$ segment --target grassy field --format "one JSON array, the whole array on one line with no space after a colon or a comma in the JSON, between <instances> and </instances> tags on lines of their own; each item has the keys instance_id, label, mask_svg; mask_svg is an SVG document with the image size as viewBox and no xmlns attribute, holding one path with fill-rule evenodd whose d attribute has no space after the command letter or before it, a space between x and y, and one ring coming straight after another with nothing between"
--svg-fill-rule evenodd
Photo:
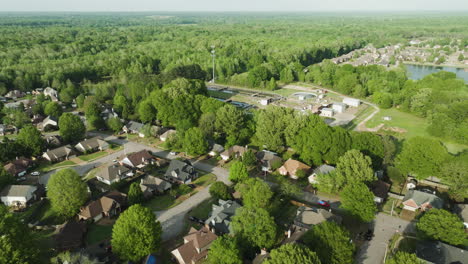
<instances>
[{"instance_id":1,"label":"grassy field","mask_svg":"<svg viewBox=\"0 0 468 264\"><path fill-rule=\"evenodd\" d=\"M67 166L72 166L76 165L76 163L70 160L64 160L64 161L57 163L53 164L49 164L45 163L39 166L36 170L42 172L47 172L55 169L60 167Z\"/></svg>"},{"instance_id":2,"label":"grassy field","mask_svg":"<svg viewBox=\"0 0 468 264\"><path fill-rule=\"evenodd\" d=\"M89 154L79 156L78 158L84 161L88 161L92 160L105 156L109 154L107 151L100 151L98 152L97 152Z\"/></svg>"},{"instance_id":3,"label":"grassy field","mask_svg":"<svg viewBox=\"0 0 468 264\"><path fill-rule=\"evenodd\" d=\"M176 199L168 193L158 196L153 197L152 199L144 203L144 205L154 211L159 211L168 209L176 206L181 203L185 200L192 195L196 194L200 189L200 188L204 188L216 181L216 176L210 173L203 176L199 178L192 183L198 187L191 190L191 192L187 194L181 195Z\"/></svg>"},{"instance_id":4,"label":"grassy field","mask_svg":"<svg viewBox=\"0 0 468 264\"><path fill-rule=\"evenodd\" d=\"M112 231L113 225L102 225L95 223L90 226L86 235L86 243L87 245L91 245L106 239L110 238L112 234Z\"/></svg>"},{"instance_id":5,"label":"grassy field","mask_svg":"<svg viewBox=\"0 0 468 264\"><path fill-rule=\"evenodd\" d=\"M393 108L389 109L383 109L378 113L370 120L365 124L369 128L373 128L377 126L383 122L385 128L392 127L404 129L404 132L400 133L396 133L392 134L401 138L409 138L417 136L421 136L425 137L434 138L426 130L429 125L426 119L418 117L412 114L403 112ZM436 138L444 143L450 153L457 153L462 151L468 148L468 146L449 142ZM384 116L388 116L392 118L392 120L386 121L382 120Z\"/></svg>"},{"instance_id":6,"label":"grassy field","mask_svg":"<svg viewBox=\"0 0 468 264\"><path fill-rule=\"evenodd\" d=\"M29 219L32 223L37 221L41 223L42 224L49 224L51 225L62 224L65 220L54 211L53 211L50 203L47 199L44 204L37 210L39 210L33 219ZM37 203L36 203L30 207L26 212L21 213L20 217L23 219L26 219L30 217L33 210L35 210L41 204Z\"/></svg>"}]
</instances>

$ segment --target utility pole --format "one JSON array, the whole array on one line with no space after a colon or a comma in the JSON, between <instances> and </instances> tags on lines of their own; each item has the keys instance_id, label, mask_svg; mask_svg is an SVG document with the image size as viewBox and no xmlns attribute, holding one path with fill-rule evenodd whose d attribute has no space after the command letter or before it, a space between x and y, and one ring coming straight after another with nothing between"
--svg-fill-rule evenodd
<instances>
[{"instance_id":1,"label":"utility pole","mask_svg":"<svg viewBox=\"0 0 468 264\"><path fill-rule=\"evenodd\" d=\"M210 47L212 48L211 52L212 60L212 83L215 83L215 56L216 58L215 51L215 46L213 45Z\"/></svg>"}]
</instances>

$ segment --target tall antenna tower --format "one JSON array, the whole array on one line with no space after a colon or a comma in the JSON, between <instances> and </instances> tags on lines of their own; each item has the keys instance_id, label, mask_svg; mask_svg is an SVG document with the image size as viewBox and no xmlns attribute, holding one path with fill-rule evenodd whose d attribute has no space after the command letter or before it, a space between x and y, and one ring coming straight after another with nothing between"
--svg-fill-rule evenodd
<instances>
[{"instance_id":1,"label":"tall antenna tower","mask_svg":"<svg viewBox=\"0 0 468 264\"><path fill-rule=\"evenodd\" d=\"M215 50L215 46L213 45L210 47L212 48L211 52L212 60L212 78L211 82L214 83L215 83L215 56L216 58Z\"/></svg>"}]
</instances>

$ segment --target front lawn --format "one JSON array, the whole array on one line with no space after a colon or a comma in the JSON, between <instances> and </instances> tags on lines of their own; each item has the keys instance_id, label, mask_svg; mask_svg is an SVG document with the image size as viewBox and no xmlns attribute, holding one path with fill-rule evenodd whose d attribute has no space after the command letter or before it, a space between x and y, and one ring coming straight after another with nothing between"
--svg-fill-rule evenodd
<instances>
[{"instance_id":1,"label":"front lawn","mask_svg":"<svg viewBox=\"0 0 468 264\"><path fill-rule=\"evenodd\" d=\"M168 194L163 194L165 195L151 197L152 198L144 203L144 206L149 208L153 211L158 211L165 210L171 207L173 207L176 202L176 199L172 196Z\"/></svg>"},{"instance_id":2,"label":"front lawn","mask_svg":"<svg viewBox=\"0 0 468 264\"><path fill-rule=\"evenodd\" d=\"M61 167L69 166L73 166L77 164L76 163L70 160L64 160L64 161L57 163L52 164L46 163L43 164L39 166L36 170L42 172L47 172L55 169Z\"/></svg>"},{"instance_id":3,"label":"front lawn","mask_svg":"<svg viewBox=\"0 0 468 264\"><path fill-rule=\"evenodd\" d=\"M211 198L209 199L204 201L196 207L189 212L189 216L192 216L202 220L206 220L209 216L212 210L212 205L218 202L214 200L216 199Z\"/></svg>"},{"instance_id":4,"label":"front lawn","mask_svg":"<svg viewBox=\"0 0 468 264\"><path fill-rule=\"evenodd\" d=\"M63 224L66 220L55 212L52 208L49 200L47 200L41 205L37 203L30 207L26 212L22 213L21 217L24 219L27 218L32 218L28 220L32 223L37 222L37 221L42 225L52 225ZM37 210L36 214L32 215L33 210ZM41 208L36 208L39 207Z\"/></svg>"},{"instance_id":5,"label":"front lawn","mask_svg":"<svg viewBox=\"0 0 468 264\"><path fill-rule=\"evenodd\" d=\"M204 175L200 177L194 181L192 182L198 187L205 187L215 182L216 181L216 177L214 174L210 173L205 175Z\"/></svg>"},{"instance_id":6,"label":"front lawn","mask_svg":"<svg viewBox=\"0 0 468 264\"><path fill-rule=\"evenodd\" d=\"M94 153L82 155L78 157L80 159L87 162L88 161L92 160L108 155L109 153L105 151L99 151Z\"/></svg>"},{"instance_id":7,"label":"front lawn","mask_svg":"<svg viewBox=\"0 0 468 264\"><path fill-rule=\"evenodd\" d=\"M88 245L92 245L106 239L110 239L112 235L112 231L113 225L109 224L110 225L105 225L97 223L93 223L89 228L86 235L86 244Z\"/></svg>"}]
</instances>

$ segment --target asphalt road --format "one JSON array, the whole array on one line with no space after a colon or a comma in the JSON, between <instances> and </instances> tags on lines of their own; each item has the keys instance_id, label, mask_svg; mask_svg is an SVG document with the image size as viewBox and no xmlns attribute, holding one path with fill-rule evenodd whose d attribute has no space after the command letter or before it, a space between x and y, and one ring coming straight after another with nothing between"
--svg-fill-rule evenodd
<instances>
[{"instance_id":1,"label":"asphalt road","mask_svg":"<svg viewBox=\"0 0 468 264\"><path fill-rule=\"evenodd\" d=\"M360 250L357 254L356 259L357 263L368 264L379 264L383 263L387 246L388 246L389 241L394 234L398 232L409 233L415 233L415 228L414 223L395 217L383 213L379 213L376 217L374 224L374 236L371 241L367 241L361 246Z\"/></svg>"},{"instance_id":2,"label":"asphalt road","mask_svg":"<svg viewBox=\"0 0 468 264\"><path fill-rule=\"evenodd\" d=\"M185 222L184 217L189 211L210 197L209 190L209 186L199 191L195 194L178 205L165 211L159 211L155 212L158 220L162 225L163 234L162 236L163 240L168 240L174 238L182 232L185 226ZM72 167L71 168L78 172L81 176L85 176L90 170L103 164L111 162L127 153L136 152L145 149L152 151L154 155L162 158L171 159L177 158L177 156L170 155L168 151L152 147L142 144L125 140L126 139L119 139L114 136L110 136L105 134L93 133L92 136L101 136L108 141L123 145L124 149L101 158L89 163ZM222 181L227 184L231 184L232 183L228 180L229 172L225 169L201 162L196 161L192 163L196 169L212 173L216 176L218 181ZM46 185L49 178L56 170L41 175L39 181L40 183Z\"/></svg>"}]
</instances>

